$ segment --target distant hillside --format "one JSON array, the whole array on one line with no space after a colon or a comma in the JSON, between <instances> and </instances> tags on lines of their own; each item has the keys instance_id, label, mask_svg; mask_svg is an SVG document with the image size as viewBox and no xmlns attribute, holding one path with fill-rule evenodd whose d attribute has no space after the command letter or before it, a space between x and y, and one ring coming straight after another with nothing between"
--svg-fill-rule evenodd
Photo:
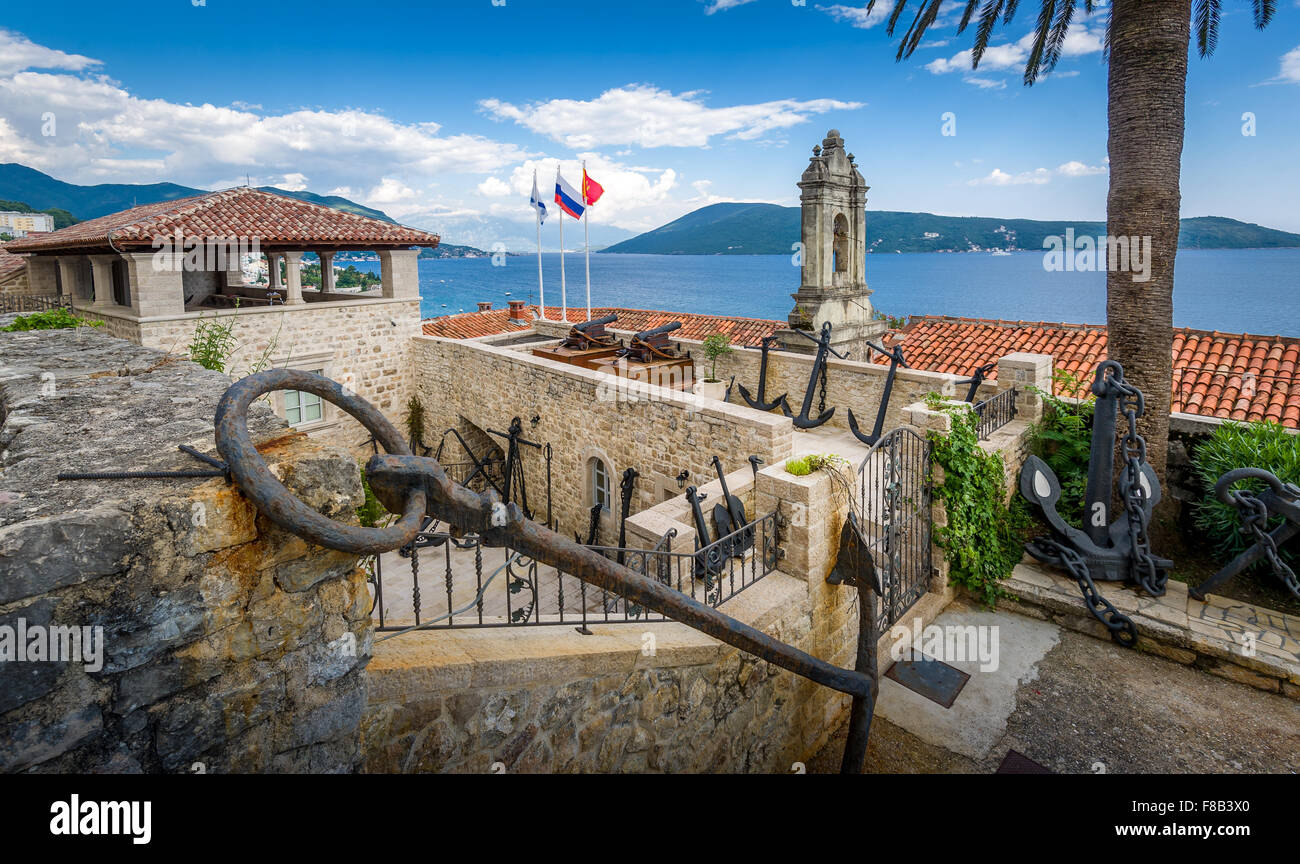
<instances>
[{"instance_id":1,"label":"distant hillside","mask_svg":"<svg viewBox=\"0 0 1300 864\"><path fill-rule=\"evenodd\" d=\"M602 250L607 253L686 254L789 254L800 237L800 208L758 203L723 203L703 207L665 225ZM1071 227L1076 236L1105 234L1105 222L1008 219L985 217L950 217L924 213L868 210L866 221L867 252L957 252L997 250L1042 250L1044 237L1063 235ZM1180 248L1237 248L1300 247L1300 234L1294 234L1222 217L1197 217L1181 220Z\"/></svg>"},{"instance_id":2,"label":"distant hillside","mask_svg":"<svg viewBox=\"0 0 1300 864\"><path fill-rule=\"evenodd\" d=\"M170 183L142 184L103 184L84 186L64 182L29 167L14 163L0 163L0 198L23 202L43 211L53 207L66 211L79 220L88 220L136 206L199 195L209 191ZM267 191L389 222L395 222L388 215L338 196L321 196L310 192L285 190L274 187L259 187Z\"/></svg>"},{"instance_id":3,"label":"distant hillside","mask_svg":"<svg viewBox=\"0 0 1300 864\"><path fill-rule=\"evenodd\" d=\"M431 249L426 247L422 249L418 258L462 258L487 257L490 253L472 246L440 243L436 248Z\"/></svg>"}]
</instances>

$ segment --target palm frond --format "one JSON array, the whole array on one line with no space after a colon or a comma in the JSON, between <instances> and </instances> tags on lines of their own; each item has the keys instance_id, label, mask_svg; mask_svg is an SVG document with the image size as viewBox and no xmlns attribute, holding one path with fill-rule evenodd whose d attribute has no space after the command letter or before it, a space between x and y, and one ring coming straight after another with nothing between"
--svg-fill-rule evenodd
<instances>
[{"instance_id":1,"label":"palm frond","mask_svg":"<svg viewBox=\"0 0 1300 864\"><path fill-rule=\"evenodd\" d=\"M1276 0L1253 0L1254 24L1257 29L1264 29L1270 22L1276 10Z\"/></svg>"},{"instance_id":2,"label":"palm frond","mask_svg":"<svg viewBox=\"0 0 1300 864\"><path fill-rule=\"evenodd\" d=\"M1219 24L1221 15L1221 0L1195 0L1193 12L1194 25L1196 33L1198 52L1202 59L1212 55L1217 45Z\"/></svg>"},{"instance_id":3,"label":"palm frond","mask_svg":"<svg viewBox=\"0 0 1300 864\"><path fill-rule=\"evenodd\" d=\"M964 32L967 27L974 12L978 6L980 0L967 0L959 25L956 32L959 35Z\"/></svg>"},{"instance_id":4,"label":"palm frond","mask_svg":"<svg viewBox=\"0 0 1300 864\"><path fill-rule=\"evenodd\" d=\"M1064 0L1056 16L1056 20L1046 45L1044 56L1043 70L1050 73L1055 67L1059 59L1067 32L1071 23L1077 0Z\"/></svg>"},{"instance_id":5,"label":"palm frond","mask_svg":"<svg viewBox=\"0 0 1300 864\"><path fill-rule=\"evenodd\" d=\"M972 68L977 68L987 47L993 30L1004 7L1004 0L987 0L981 14L981 18L972 52ZM1052 0L1045 0L1045 2L1052 2Z\"/></svg>"},{"instance_id":6,"label":"palm frond","mask_svg":"<svg viewBox=\"0 0 1300 864\"><path fill-rule=\"evenodd\" d=\"M1038 19L1033 42L1027 62L1023 80L1027 86L1031 86L1037 78L1039 73L1047 43L1054 22L1056 10L1056 0L1043 0Z\"/></svg>"},{"instance_id":7,"label":"palm frond","mask_svg":"<svg viewBox=\"0 0 1300 864\"><path fill-rule=\"evenodd\" d=\"M1017 10L1019 0L1008 0L1003 16L1003 25L1007 25L1010 24Z\"/></svg>"},{"instance_id":8,"label":"palm frond","mask_svg":"<svg viewBox=\"0 0 1300 864\"><path fill-rule=\"evenodd\" d=\"M897 22L908 1L906 0L897 0L896 4L890 15L887 23L886 32L889 37L893 36Z\"/></svg>"},{"instance_id":9,"label":"palm frond","mask_svg":"<svg viewBox=\"0 0 1300 864\"><path fill-rule=\"evenodd\" d=\"M922 0L926 3L919 9L916 17L901 41L899 47L898 59L911 56L927 29L936 19L944 0Z\"/></svg>"}]
</instances>

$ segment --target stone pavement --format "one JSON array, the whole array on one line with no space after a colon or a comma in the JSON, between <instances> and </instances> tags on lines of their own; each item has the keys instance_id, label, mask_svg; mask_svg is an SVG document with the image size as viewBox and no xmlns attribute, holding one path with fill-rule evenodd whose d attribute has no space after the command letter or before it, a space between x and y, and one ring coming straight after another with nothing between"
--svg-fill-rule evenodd
<instances>
[{"instance_id":1,"label":"stone pavement","mask_svg":"<svg viewBox=\"0 0 1300 864\"><path fill-rule=\"evenodd\" d=\"M1300 771L1300 711L1292 700L1183 665L1001 609L991 612L958 600L934 620L936 625L998 625L1000 660L997 671L979 672L977 663L953 662L973 677L948 710L882 677L881 693L868 756L867 771L883 773L993 773L1011 749L1057 773L1258 772L1283 773ZM810 772L837 772L844 741L843 728L806 768ZM892 661L881 655L882 676Z\"/></svg>"}]
</instances>

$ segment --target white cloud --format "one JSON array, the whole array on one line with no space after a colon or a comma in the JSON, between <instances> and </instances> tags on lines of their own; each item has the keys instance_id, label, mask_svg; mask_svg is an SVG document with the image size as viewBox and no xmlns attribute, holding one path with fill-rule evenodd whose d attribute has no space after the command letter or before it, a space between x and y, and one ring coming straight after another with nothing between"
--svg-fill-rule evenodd
<instances>
[{"instance_id":1,"label":"white cloud","mask_svg":"<svg viewBox=\"0 0 1300 864\"><path fill-rule=\"evenodd\" d=\"M869 13L865 4L861 7L849 6L838 4L827 6L816 5L815 9L828 13L836 22L848 22L853 28L864 29L869 29L887 20L893 6L883 0L879 0Z\"/></svg>"},{"instance_id":2,"label":"white cloud","mask_svg":"<svg viewBox=\"0 0 1300 864\"><path fill-rule=\"evenodd\" d=\"M963 79L965 83L971 84L982 89L1005 89L1006 85L1006 81L973 76L968 76Z\"/></svg>"},{"instance_id":3,"label":"white cloud","mask_svg":"<svg viewBox=\"0 0 1300 864\"><path fill-rule=\"evenodd\" d=\"M720 11L724 11L754 2L754 0L710 0L709 4L705 10L705 15L712 15Z\"/></svg>"},{"instance_id":4,"label":"white cloud","mask_svg":"<svg viewBox=\"0 0 1300 864\"><path fill-rule=\"evenodd\" d=\"M1062 175L1072 177L1079 177L1097 175L1106 173L1108 169L1104 166L1090 166L1082 162L1072 160L1063 164L1058 167L1057 172Z\"/></svg>"},{"instance_id":5,"label":"white cloud","mask_svg":"<svg viewBox=\"0 0 1300 864\"><path fill-rule=\"evenodd\" d=\"M494 99L483 100L480 107L495 118L510 120L573 149L635 145L646 148L667 146L706 147L714 136L724 135L733 139L751 141L771 131L793 127L820 113L859 109L863 103L823 99L803 101L787 99L761 103L714 108L705 105L701 90L676 94L648 85L631 85L606 91L594 100L557 99L520 106Z\"/></svg>"},{"instance_id":6,"label":"white cloud","mask_svg":"<svg viewBox=\"0 0 1300 864\"><path fill-rule=\"evenodd\" d=\"M509 184L517 200L493 205L489 210L493 215L521 219L530 217L527 203L536 169L539 189L546 200L551 200L557 165L566 180L577 188L581 180L583 159L591 177L602 185L606 192L593 208L591 217L604 223L635 231L649 230L686 212L675 193L679 186L679 174L675 169L628 165L594 152L587 152L574 159L549 159L527 160L513 169Z\"/></svg>"},{"instance_id":7,"label":"white cloud","mask_svg":"<svg viewBox=\"0 0 1300 864\"><path fill-rule=\"evenodd\" d=\"M100 61L80 55L70 54L35 44L22 35L8 30L0 29L0 75L8 75L27 69L58 69L74 71L82 71L94 66L102 65Z\"/></svg>"},{"instance_id":8,"label":"white cloud","mask_svg":"<svg viewBox=\"0 0 1300 864\"><path fill-rule=\"evenodd\" d=\"M510 194L511 188L507 183L494 176L489 176L482 182L477 187L479 193L487 197L503 197Z\"/></svg>"},{"instance_id":9,"label":"white cloud","mask_svg":"<svg viewBox=\"0 0 1300 864\"><path fill-rule=\"evenodd\" d=\"M988 46L983 54L978 70L983 71L991 70L996 71L1024 68L1034 41L1034 32L1026 34L1017 41ZM1082 23L1075 23L1068 32L1062 46L1061 57L1077 57L1102 51L1104 31L1099 27L1090 28ZM933 74L944 74L957 71L971 71L973 54L969 48L947 58L938 58L923 66ZM967 82L982 86L979 82L988 79L976 79L966 78ZM1055 73L1059 77L1068 77L1066 72Z\"/></svg>"},{"instance_id":10,"label":"white cloud","mask_svg":"<svg viewBox=\"0 0 1300 864\"><path fill-rule=\"evenodd\" d=\"M380 114L359 110L299 110L274 115L247 106L179 103L138 96L110 78L87 70L97 61L36 45L23 37L0 30L0 119L0 159L22 163L76 183L171 181L204 188L243 182L246 174L262 184L300 188L309 181L318 188L346 187L375 190L385 200L398 192L384 177L400 178L406 189L422 188L449 174L483 174L534 155L525 149L477 135L444 134L436 122L398 122ZM45 114L53 114L54 135L47 134ZM63 70L33 72L33 66Z\"/></svg>"},{"instance_id":11,"label":"white cloud","mask_svg":"<svg viewBox=\"0 0 1300 864\"><path fill-rule=\"evenodd\" d=\"M1288 83L1300 83L1300 45L1281 57L1279 74L1277 80Z\"/></svg>"},{"instance_id":12,"label":"white cloud","mask_svg":"<svg viewBox=\"0 0 1300 864\"><path fill-rule=\"evenodd\" d=\"M282 180L276 185L280 188L290 191L301 191L307 189L307 177L301 173L294 172L285 174Z\"/></svg>"},{"instance_id":13,"label":"white cloud","mask_svg":"<svg viewBox=\"0 0 1300 864\"><path fill-rule=\"evenodd\" d=\"M363 202L370 206L377 207L394 205L415 198L417 193L408 186L399 180L391 177L384 177L379 184L370 191Z\"/></svg>"},{"instance_id":14,"label":"white cloud","mask_svg":"<svg viewBox=\"0 0 1300 864\"><path fill-rule=\"evenodd\" d=\"M1041 185L1050 182L1050 172L1044 168L1038 168L1033 170L1012 175L995 168L989 175L967 181L967 185L976 186L982 185L999 186L1024 185Z\"/></svg>"}]
</instances>

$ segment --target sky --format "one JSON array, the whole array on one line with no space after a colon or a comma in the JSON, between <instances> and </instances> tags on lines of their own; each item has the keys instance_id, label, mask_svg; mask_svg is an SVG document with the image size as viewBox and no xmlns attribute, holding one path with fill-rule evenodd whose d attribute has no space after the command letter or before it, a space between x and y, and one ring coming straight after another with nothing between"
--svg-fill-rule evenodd
<instances>
[{"instance_id":1,"label":"sky","mask_svg":"<svg viewBox=\"0 0 1300 864\"><path fill-rule=\"evenodd\" d=\"M369 4L171 0L135 6L66 2L9 4L0 27L0 162L19 162L75 184L173 182L211 190L245 183L343 195L456 243L531 250L537 237L527 201L535 168L545 197L551 196L557 166L577 186L583 161L607 194L591 211L591 239L598 245L649 230L706 204L733 200L797 205L796 181L828 129L838 129L870 186L868 208L1012 218L1104 220L1106 195L1106 71L1101 50L1107 10L1075 21L1056 72L1028 88L1020 81L1037 4L1026 5L1012 23L998 30L978 70L970 69L971 30L957 36L958 5L947 6L913 57L898 63L884 24L892 0L868 14L864 6L801 0L659 0L653 3L517 0ZM1182 180L1183 216L1220 215L1300 233L1300 0L1283 0L1268 30L1254 30L1247 2L1226 2L1217 52L1209 59L1190 58ZM581 226L566 225L566 248L579 248ZM559 229L552 216L542 243L555 249Z\"/></svg>"}]
</instances>

